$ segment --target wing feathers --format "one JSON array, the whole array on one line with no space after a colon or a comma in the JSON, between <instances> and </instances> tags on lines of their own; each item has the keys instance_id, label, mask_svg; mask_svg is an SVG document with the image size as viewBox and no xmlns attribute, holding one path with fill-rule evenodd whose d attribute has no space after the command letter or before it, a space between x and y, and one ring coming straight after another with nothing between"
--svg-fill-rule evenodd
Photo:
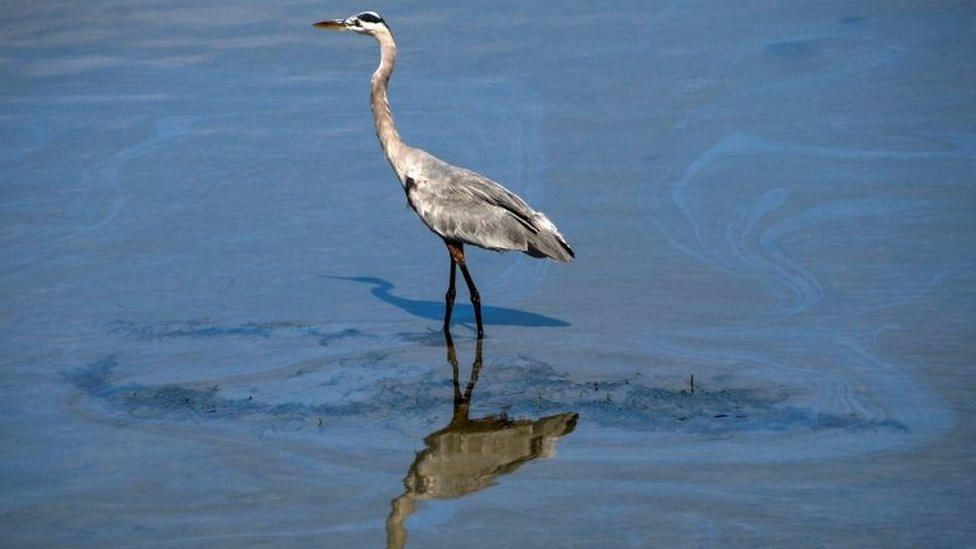
<instances>
[{"instance_id":1,"label":"wing feathers","mask_svg":"<svg viewBox=\"0 0 976 549\"><path fill-rule=\"evenodd\" d=\"M549 257L559 261L570 261L574 256L573 251L553 223L543 214L532 209L519 197L493 181L474 172L449 165L427 154L414 174L405 178L405 190L409 204L433 232L445 238L493 250L513 250L522 251L536 257Z\"/></svg>"}]
</instances>

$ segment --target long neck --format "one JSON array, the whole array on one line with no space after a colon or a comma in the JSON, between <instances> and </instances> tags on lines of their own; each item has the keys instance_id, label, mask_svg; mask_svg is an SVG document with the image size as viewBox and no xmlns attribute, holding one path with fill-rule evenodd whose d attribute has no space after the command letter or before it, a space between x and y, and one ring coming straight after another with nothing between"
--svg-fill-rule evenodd
<instances>
[{"instance_id":1,"label":"long neck","mask_svg":"<svg viewBox=\"0 0 976 549\"><path fill-rule=\"evenodd\" d=\"M402 179L402 159L405 146L398 133L391 113L387 91L390 78L395 65L397 50L392 34L388 31L383 31L374 35L381 46L381 57L379 65L371 77L371 105L377 137L391 165Z\"/></svg>"}]
</instances>

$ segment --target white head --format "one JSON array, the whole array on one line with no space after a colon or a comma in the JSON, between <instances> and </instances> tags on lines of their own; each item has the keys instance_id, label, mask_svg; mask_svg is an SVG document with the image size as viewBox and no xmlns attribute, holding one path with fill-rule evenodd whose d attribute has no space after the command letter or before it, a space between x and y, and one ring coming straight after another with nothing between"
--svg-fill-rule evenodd
<instances>
[{"instance_id":1,"label":"white head","mask_svg":"<svg viewBox=\"0 0 976 549\"><path fill-rule=\"evenodd\" d=\"M315 27L329 30L348 31L356 32L361 34L376 35L384 32L389 33L389 29L379 14L373 11L366 11L342 20L328 20L315 23Z\"/></svg>"}]
</instances>

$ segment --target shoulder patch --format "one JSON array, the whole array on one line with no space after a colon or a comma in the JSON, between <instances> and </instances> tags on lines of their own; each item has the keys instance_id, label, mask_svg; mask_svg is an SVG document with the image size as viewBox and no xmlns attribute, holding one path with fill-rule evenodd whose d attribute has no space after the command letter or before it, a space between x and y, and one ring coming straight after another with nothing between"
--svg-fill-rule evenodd
<instances>
[{"instance_id":1,"label":"shoulder patch","mask_svg":"<svg viewBox=\"0 0 976 549\"><path fill-rule=\"evenodd\" d=\"M404 182L404 190L407 201L410 207L416 211L417 209L415 205L411 196L411 192L418 186L416 180L411 177L407 176Z\"/></svg>"}]
</instances>

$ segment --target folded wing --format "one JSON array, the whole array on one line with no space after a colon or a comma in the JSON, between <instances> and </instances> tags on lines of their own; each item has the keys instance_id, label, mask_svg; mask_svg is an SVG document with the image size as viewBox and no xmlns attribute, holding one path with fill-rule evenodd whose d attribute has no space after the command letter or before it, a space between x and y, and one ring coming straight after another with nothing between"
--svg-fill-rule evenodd
<instances>
[{"instance_id":1,"label":"folded wing","mask_svg":"<svg viewBox=\"0 0 976 549\"><path fill-rule=\"evenodd\" d=\"M535 257L549 257L558 261L571 261L575 254L556 227L543 213L535 211L519 197L499 184L477 173L450 165L428 155L421 167L405 179L405 191L410 205L433 232L449 240L475 245L486 249L521 251Z\"/></svg>"}]
</instances>

